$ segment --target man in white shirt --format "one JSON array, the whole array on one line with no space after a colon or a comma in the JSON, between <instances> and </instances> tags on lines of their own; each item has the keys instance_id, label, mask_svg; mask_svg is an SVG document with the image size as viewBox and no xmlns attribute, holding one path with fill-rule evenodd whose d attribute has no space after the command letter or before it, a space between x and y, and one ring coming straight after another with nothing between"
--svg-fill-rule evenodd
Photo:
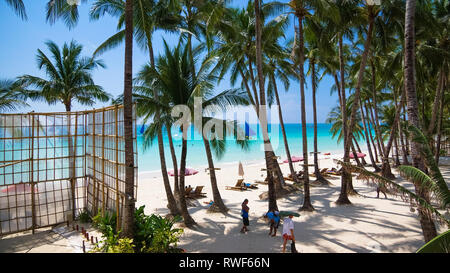
<instances>
[{"instance_id":1,"label":"man in white shirt","mask_svg":"<svg viewBox=\"0 0 450 273\"><path fill-rule=\"evenodd\" d=\"M283 224L283 235L282 233L283 241L283 247L282 252L285 253L285 250L288 239L292 241L292 244L295 244L294 227L294 223L292 219L293 217L293 215L289 215L289 217L284 219Z\"/></svg>"}]
</instances>

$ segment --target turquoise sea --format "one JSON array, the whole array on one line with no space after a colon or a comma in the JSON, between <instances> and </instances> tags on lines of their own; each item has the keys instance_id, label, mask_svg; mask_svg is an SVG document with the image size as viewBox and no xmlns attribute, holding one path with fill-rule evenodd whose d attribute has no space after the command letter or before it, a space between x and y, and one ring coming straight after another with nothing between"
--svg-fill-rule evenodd
<instances>
[{"instance_id":1,"label":"turquoise sea","mask_svg":"<svg viewBox=\"0 0 450 273\"><path fill-rule=\"evenodd\" d=\"M215 164L231 163L240 161L245 162L264 161L264 156L263 143L258 124L250 124L248 130L250 137L248 150L244 151L236 144L236 140L230 138L226 142L226 151L222 158L217 158L213 153L215 160ZM138 128L138 136L137 140L138 152L138 166L139 172L155 171L160 169L160 160L157 142L156 138L150 147L144 150L142 131L142 124ZM187 167L202 167L207 166L207 162L203 142L200 137L200 134L191 129L191 138L188 142L187 157ZM328 152L337 153L342 153L343 147L343 143L337 144L337 140L332 138L330 132L331 124L322 123L318 125L318 151L324 153ZM301 124L285 124L286 132L290 148L291 156L302 156L302 137ZM275 124L268 127L271 141L277 156L281 156L281 159L286 159L285 149L281 129L279 124ZM177 128L171 131L174 141L178 162L179 162L181 151L181 134ZM166 162L168 169L172 168L172 160L170 154L170 149L166 130L163 130L163 135L165 147ZM314 133L313 124L307 124L308 153L313 151L313 135ZM363 150L366 146L363 138L359 143Z\"/></svg>"}]
</instances>

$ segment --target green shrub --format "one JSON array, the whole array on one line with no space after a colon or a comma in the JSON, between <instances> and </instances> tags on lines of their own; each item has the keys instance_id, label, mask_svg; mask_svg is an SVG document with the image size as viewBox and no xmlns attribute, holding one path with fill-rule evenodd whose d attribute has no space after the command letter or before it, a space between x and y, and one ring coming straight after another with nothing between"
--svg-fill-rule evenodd
<instances>
[{"instance_id":1,"label":"green shrub","mask_svg":"<svg viewBox=\"0 0 450 273\"><path fill-rule=\"evenodd\" d=\"M104 234L103 235L104 240L100 241L92 251L92 252L113 253L134 253L135 246L133 243L133 239L127 238L119 238L120 231L118 234L114 233L114 232L110 226L107 226Z\"/></svg>"},{"instance_id":2,"label":"green shrub","mask_svg":"<svg viewBox=\"0 0 450 273\"><path fill-rule=\"evenodd\" d=\"M81 210L78 216L78 220L82 223L87 223L92 222L91 216L90 215L87 209L85 208L82 210Z\"/></svg>"},{"instance_id":3,"label":"green shrub","mask_svg":"<svg viewBox=\"0 0 450 273\"><path fill-rule=\"evenodd\" d=\"M104 217L100 211L96 216L95 215L92 219L92 223L93 227L97 228L103 235L108 234L110 231L117 235L117 228L116 230L117 222L117 216L115 212L104 211Z\"/></svg>"},{"instance_id":4,"label":"green shrub","mask_svg":"<svg viewBox=\"0 0 450 273\"><path fill-rule=\"evenodd\" d=\"M182 229L177 229L173 228L174 223L179 220L180 216L173 219L166 219L158 215L151 215L149 216L144 214L144 210L145 206L142 206L135 211L135 230L136 231L134 241L136 244L136 250L139 252L155 252L159 253L164 252L173 252L183 231Z\"/></svg>"},{"instance_id":5,"label":"green shrub","mask_svg":"<svg viewBox=\"0 0 450 273\"><path fill-rule=\"evenodd\" d=\"M182 252L176 247L183 230L179 229L173 227L174 223L180 220L182 217L176 217L173 219L167 219L157 215L145 215L144 210L145 206L141 206L135 210L135 235L133 239L129 238L119 238L119 232L116 231L116 213L105 213L103 217L100 213L92 218L93 226L101 232L103 240L97 245L93 252L123 253L144 252L160 253L175 252Z\"/></svg>"}]
</instances>

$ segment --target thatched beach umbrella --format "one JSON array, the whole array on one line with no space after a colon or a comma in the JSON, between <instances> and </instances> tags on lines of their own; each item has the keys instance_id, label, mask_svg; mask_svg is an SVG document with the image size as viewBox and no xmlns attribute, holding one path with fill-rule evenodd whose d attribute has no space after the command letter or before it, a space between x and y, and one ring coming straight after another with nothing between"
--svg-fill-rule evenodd
<instances>
[{"instance_id":1,"label":"thatched beach umbrella","mask_svg":"<svg viewBox=\"0 0 450 273\"><path fill-rule=\"evenodd\" d=\"M242 177L244 176L244 171L242 163L239 161L238 170L238 175Z\"/></svg>"}]
</instances>

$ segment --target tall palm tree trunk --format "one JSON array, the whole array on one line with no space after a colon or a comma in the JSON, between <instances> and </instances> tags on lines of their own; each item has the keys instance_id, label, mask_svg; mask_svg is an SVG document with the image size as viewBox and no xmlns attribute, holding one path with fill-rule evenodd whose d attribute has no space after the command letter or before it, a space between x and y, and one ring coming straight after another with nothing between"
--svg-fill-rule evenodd
<instances>
[{"instance_id":1,"label":"tall palm tree trunk","mask_svg":"<svg viewBox=\"0 0 450 273\"><path fill-rule=\"evenodd\" d=\"M322 175L319 169L318 155L319 153L318 149L317 128L317 115L316 94L316 80L315 59L313 58L310 60L311 64L311 71L312 91L313 109L313 113L314 135L314 170L316 178L316 182L317 182L323 185L329 185L329 181L326 180Z\"/></svg>"},{"instance_id":2,"label":"tall palm tree trunk","mask_svg":"<svg viewBox=\"0 0 450 273\"><path fill-rule=\"evenodd\" d=\"M354 144L356 145L357 151L357 152L362 153L362 151L357 139L356 140L355 136L353 136ZM363 166L367 165L367 163L364 157L362 157L361 160L361 162Z\"/></svg>"},{"instance_id":3,"label":"tall palm tree trunk","mask_svg":"<svg viewBox=\"0 0 450 273\"><path fill-rule=\"evenodd\" d=\"M71 127L71 114L70 116L71 108L71 103L68 103L64 105L67 113L68 113L67 117L68 135L68 142L69 164L69 178L71 186L71 204L73 217L75 217L76 210L75 189L75 170L74 166L76 154L76 147L74 147L72 136ZM95 117L95 112L94 114L94 119Z\"/></svg>"},{"instance_id":4,"label":"tall palm tree trunk","mask_svg":"<svg viewBox=\"0 0 450 273\"><path fill-rule=\"evenodd\" d=\"M210 179L211 183L211 187L213 195L213 199L214 203L213 204L208 210L208 211L217 212L221 212L225 213L229 210L225 205L221 197L220 192L217 185L217 181L216 177L214 164L209 142L206 138L207 137L203 137L203 141L207 157Z\"/></svg>"},{"instance_id":5,"label":"tall palm tree trunk","mask_svg":"<svg viewBox=\"0 0 450 273\"><path fill-rule=\"evenodd\" d=\"M353 130L355 126L356 122L356 115L359 102L360 95L363 76L367 62L371 44L373 28L374 24L374 20L376 16L369 10L369 24L367 33L367 37L364 45L364 49L360 66L358 74L358 78L356 88L355 87L354 100L353 105L351 111L350 122L347 133L346 137L347 141L344 145L344 158L348 156L351 148L352 143L351 139L353 135ZM373 7L368 7L370 9Z\"/></svg>"},{"instance_id":6,"label":"tall palm tree trunk","mask_svg":"<svg viewBox=\"0 0 450 273\"><path fill-rule=\"evenodd\" d=\"M161 165L161 170L165 189L168 202L168 207L171 215L178 215L179 212L174 195L173 195L167 170L165 155L164 143L163 139L162 128L157 128L157 137L159 153ZM144 20L145 29L144 28L147 41L148 48L151 67L155 69L155 63L153 47L152 42L152 37L146 23ZM159 97L157 91L153 90L154 99L157 103L159 101ZM159 109L156 109L155 114L155 119L158 120L160 119L160 114ZM142 1L139 1L140 10L142 13L144 9ZM145 20L146 16L142 14L141 19ZM170 134L169 130L168 132L169 136Z\"/></svg>"},{"instance_id":7,"label":"tall palm tree trunk","mask_svg":"<svg viewBox=\"0 0 450 273\"><path fill-rule=\"evenodd\" d=\"M372 126L374 130L375 134L375 138L374 136L376 142L379 154L379 155L382 159L384 155L384 149L381 144L382 140L381 136L379 137L377 124L376 123L374 113L373 104L375 103L369 101L368 108L369 108Z\"/></svg>"},{"instance_id":8,"label":"tall palm tree trunk","mask_svg":"<svg viewBox=\"0 0 450 273\"><path fill-rule=\"evenodd\" d=\"M374 138L372 132L374 127L371 119L369 113L369 109L367 105L366 101L364 101L364 107L366 115L368 128L368 132L373 149L375 157L375 161L378 162L380 162L378 157L378 153L377 146L375 143Z\"/></svg>"},{"instance_id":9,"label":"tall palm tree trunk","mask_svg":"<svg viewBox=\"0 0 450 273\"><path fill-rule=\"evenodd\" d=\"M392 147L394 141L397 135L397 131L398 125L400 118L401 110L402 106L405 102L406 98L405 97L405 89L403 89L403 93L401 98L400 105L397 106L393 125L390 131L390 134L388 142L385 148L383 159L382 172L382 176L389 179L395 179L395 177L392 173L390 169L389 158L390 151Z\"/></svg>"},{"instance_id":10,"label":"tall palm tree trunk","mask_svg":"<svg viewBox=\"0 0 450 273\"><path fill-rule=\"evenodd\" d=\"M182 143L182 147L180 163L180 170L179 191L180 189L179 200L180 212L184 220L184 224L188 227L191 227L196 224L195 220L191 217L188 211L187 206L185 194L185 174L186 168L187 146L187 126L183 125L182 128L182 136L183 134Z\"/></svg>"},{"instance_id":11,"label":"tall palm tree trunk","mask_svg":"<svg viewBox=\"0 0 450 273\"><path fill-rule=\"evenodd\" d=\"M163 138L161 128L158 128L157 136L158 142L159 156L160 154L161 169L163 180L163 182L168 202L167 206L169 210L171 215L175 216L180 214L177 205L174 195L173 195L167 170L164 147ZM155 110L155 118L159 120L159 112Z\"/></svg>"},{"instance_id":12,"label":"tall palm tree trunk","mask_svg":"<svg viewBox=\"0 0 450 273\"><path fill-rule=\"evenodd\" d=\"M125 57L124 80L124 92L123 96L124 106L124 122L125 152L125 193L123 215L123 230L121 234L123 237L132 238L134 237L134 221L135 199L134 193L135 189L134 178L134 163L133 140L133 130L132 95L132 72L133 40L133 0L126 0L125 15Z\"/></svg>"},{"instance_id":13,"label":"tall palm tree trunk","mask_svg":"<svg viewBox=\"0 0 450 273\"><path fill-rule=\"evenodd\" d=\"M341 94L341 104L342 126L342 130L344 137L344 147L346 146L347 140L346 136L348 131L347 124L346 102L345 85L345 68L343 48L343 39L342 34L339 34L339 58L340 74L341 80L340 82L341 86L340 90ZM352 204L348 198L348 193L347 186L352 179L351 173L343 168L341 179L341 188L339 196L336 204L341 205ZM343 161L346 163L350 163L349 155L344 153Z\"/></svg>"},{"instance_id":14,"label":"tall palm tree trunk","mask_svg":"<svg viewBox=\"0 0 450 273\"><path fill-rule=\"evenodd\" d=\"M400 122L398 124L399 135L401 148L402 150L402 164L405 165L409 165L409 162L407 156L407 149L406 145L404 141L404 134L402 126Z\"/></svg>"},{"instance_id":15,"label":"tall palm tree trunk","mask_svg":"<svg viewBox=\"0 0 450 273\"><path fill-rule=\"evenodd\" d=\"M159 153L161 167L161 171L167 199L168 203L168 207L171 215L176 216L174 215L179 215L179 212L176 201L171 189L169 177L167 170L165 155L164 143L163 138L162 129L160 126L157 130L157 137ZM155 63L153 49L151 41L151 37L149 32L150 31L146 30L146 36L148 45L151 68L155 68ZM159 109L156 109L154 116L156 120L160 120L160 114ZM157 92L154 88L153 92L154 98L156 102L159 102L159 97ZM140 10L143 10L142 6ZM142 18L146 18L143 15ZM170 134L169 130L168 132L169 136ZM139 3L142 4L141 0Z\"/></svg>"},{"instance_id":16,"label":"tall palm tree trunk","mask_svg":"<svg viewBox=\"0 0 450 273\"><path fill-rule=\"evenodd\" d=\"M395 167L397 167L401 165L399 157L399 151L398 138L398 134L395 139L395 140L394 144L396 153L395 154Z\"/></svg>"},{"instance_id":17,"label":"tall palm tree trunk","mask_svg":"<svg viewBox=\"0 0 450 273\"><path fill-rule=\"evenodd\" d=\"M299 27L299 72L300 86L301 108L302 137L303 155L303 178L304 201L300 210L313 211L314 207L312 206L310 198L309 175L307 138L306 119L305 93L304 88L305 83L304 72L304 46L303 27L302 23L304 15L299 12L296 15L298 19Z\"/></svg>"},{"instance_id":18,"label":"tall palm tree trunk","mask_svg":"<svg viewBox=\"0 0 450 273\"><path fill-rule=\"evenodd\" d=\"M355 143L354 138L352 138L351 149L352 154L353 152L355 162L356 162L359 167L363 168L363 164L361 162L360 158L358 158L356 149L355 148ZM352 191L353 187L349 184L348 188L349 187L348 191L351 195L352 193ZM352 189L349 188L351 187Z\"/></svg>"},{"instance_id":19,"label":"tall palm tree trunk","mask_svg":"<svg viewBox=\"0 0 450 273\"><path fill-rule=\"evenodd\" d=\"M375 66L372 60L371 59L370 65L371 63L372 79L372 86L373 102L374 106L373 106L375 118L375 133L378 140L378 142L382 150L383 165L382 166L382 175L387 178L394 179L395 177L392 173L389 163L388 159L389 151L385 150L387 149L384 144L383 139L381 135L378 112L376 90L376 71ZM391 132L394 131L393 129Z\"/></svg>"},{"instance_id":20,"label":"tall palm tree trunk","mask_svg":"<svg viewBox=\"0 0 450 273\"><path fill-rule=\"evenodd\" d=\"M180 192L179 185L179 179L178 164L176 154L174 147L173 140L171 132L171 128L172 127L167 124L166 126L168 134L169 145L170 149L174 172L174 196L176 201L180 200L179 196ZM178 206L179 208L179 203Z\"/></svg>"},{"instance_id":21,"label":"tall palm tree trunk","mask_svg":"<svg viewBox=\"0 0 450 273\"><path fill-rule=\"evenodd\" d=\"M292 178L296 184L297 183L299 182L294 168L290 152L289 146L285 129L281 105L279 97L278 90L275 78L273 74L271 76L271 80L273 84L274 88L275 97L278 105L278 110L281 129L282 131L283 139L285 147L286 155L288 159L289 168L291 173Z\"/></svg>"},{"instance_id":22,"label":"tall palm tree trunk","mask_svg":"<svg viewBox=\"0 0 450 273\"><path fill-rule=\"evenodd\" d=\"M440 109L439 114L440 112L440 117L438 121L437 128L437 138L436 143L435 156L436 164L439 164L440 153L440 149L442 133L442 127L444 112L444 101L443 98L440 102Z\"/></svg>"},{"instance_id":23,"label":"tall palm tree trunk","mask_svg":"<svg viewBox=\"0 0 450 273\"><path fill-rule=\"evenodd\" d=\"M263 137L265 154L266 164L268 171L268 188L269 199L268 210L278 209L276 199L276 192L274 178L274 173L280 180L280 174L275 174L277 171L276 167L274 166L275 156L268 134L267 127L267 115L266 100L265 91L264 76L262 68L262 51L261 30L262 24L261 19L260 0L255 0L255 7L256 45L256 60L257 70L259 89L260 106L259 113L260 121ZM282 173L281 176L282 179Z\"/></svg>"},{"instance_id":24,"label":"tall palm tree trunk","mask_svg":"<svg viewBox=\"0 0 450 273\"><path fill-rule=\"evenodd\" d=\"M223 201L220 194L219 190L217 186L217 179L215 174L215 170L214 163L209 142L209 141L202 132L202 138L204 145L207 159L210 172L210 180L213 193L214 202L213 206L210 207L211 211L217 209L221 212L227 212L228 210ZM188 33L188 46L189 54L192 66L191 68L192 78L195 79L196 77L192 45L192 34ZM189 12L190 14L190 7Z\"/></svg>"},{"instance_id":25,"label":"tall palm tree trunk","mask_svg":"<svg viewBox=\"0 0 450 273\"><path fill-rule=\"evenodd\" d=\"M266 164L267 172L267 177L275 177L274 184L274 189L277 191L281 191L285 182L280 168L275 156L268 134L265 136L268 138L264 138L265 131L262 131L263 135L263 139L265 139L266 144L268 148L266 150L270 153L268 157L271 162ZM267 120L267 114L263 116L260 115L261 112L267 113L267 110L265 99L265 94L264 97L264 104L262 101L261 95L258 96L258 93L256 85L256 80L253 74L253 70L251 58L247 56L249 63L249 69L250 79L252 86L256 103L255 107L257 114L259 120L262 128L264 127L263 124L265 124L265 129L267 133L268 121ZM259 81L259 74L258 76L258 83ZM268 168L270 164L272 167ZM258 98L261 100L260 102ZM264 83L264 76L263 81Z\"/></svg>"},{"instance_id":26,"label":"tall palm tree trunk","mask_svg":"<svg viewBox=\"0 0 450 273\"><path fill-rule=\"evenodd\" d=\"M437 123L439 119L440 107L440 103L442 103L442 97L444 82L444 76L443 69L441 69L439 73L437 87L435 97L433 104L436 107L432 107L432 115L430 121L430 122L427 133L430 142L430 146L433 151L435 146L434 142L433 133L435 129Z\"/></svg>"},{"instance_id":27,"label":"tall palm tree trunk","mask_svg":"<svg viewBox=\"0 0 450 273\"><path fill-rule=\"evenodd\" d=\"M415 80L415 32L414 25L416 0L406 0L405 27L405 58L404 62L405 86L407 97L408 118L410 123L418 128L421 128L419 120L418 109L418 105ZM428 242L432 239L437 236L436 228L431 215L419 207L419 216L425 242ZM425 167L424 162L421 156L421 148L420 144L411 139L411 153L414 166L425 172ZM429 194L425 188L414 182L415 189L418 196L423 198L427 201L429 201Z\"/></svg>"},{"instance_id":28,"label":"tall palm tree trunk","mask_svg":"<svg viewBox=\"0 0 450 273\"><path fill-rule=\"evenodd\" d=\"M366 118L365 115L361 98L360 99L360 109L363 126L364 132L364 138L365 138L368 151L370 160L375 172L379 172L381 170L376 163L376 162L373 155L370 143L368 131L366 122Z\"/></svg>"}]
</instances>

